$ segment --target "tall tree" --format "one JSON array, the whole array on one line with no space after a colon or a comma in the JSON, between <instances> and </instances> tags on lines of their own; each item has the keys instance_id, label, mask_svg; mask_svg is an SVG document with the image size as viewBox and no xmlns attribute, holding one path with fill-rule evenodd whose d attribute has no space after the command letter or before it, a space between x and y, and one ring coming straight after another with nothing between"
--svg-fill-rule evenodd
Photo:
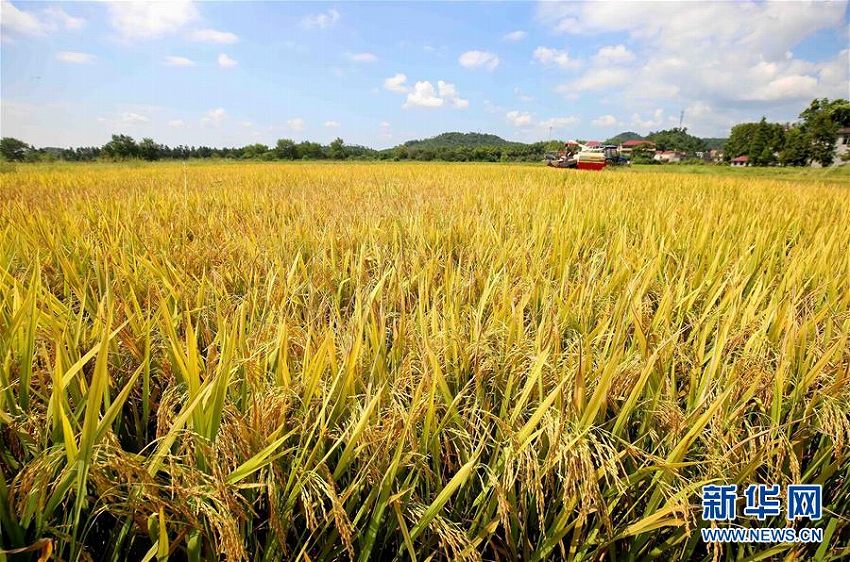
<instances>
[{"instance_id":1,"label":"tall tree","mask_svg":"<svg viewBox=\"0 0 850 562\"><path fill-rule=\"evenodd\" d=\"M799 127L795 126L786 133L784 147L780 153L779 160L782 165L787 166L805 166L809 163L811 148L811 140L805 132Z\"/></svg>"},{"instance_id":2,"label":"tall tree","mask_svg":"<svg viewBox=\"0 0 850 562\"><path fill-rule=\"evenodd\" d=\"M800 114L803 129L811 139L811 158L825 167L832 165L835 155L835 143L840 123L833 118L844 119L844 107L847 103L846 100L830 100L826 98L813 100L808 108Z\"/></svg>"},{"instance_id":3,"label":"tall tree","mask_svg":"<svg viewBox=\"0 0 850 562\"><path fill-rule=\"evenodd\" d=\"M138 152L140 157L145 160L150 161L159 160L161 153L162 147L150 138L143 138L138 145Z\"/></svg>"},{"instance_id":4,"label":"tall tree","mask_svg":"<svg viewBox=\"0 0 850 562\"><path fill-rule=\"evenodd\" d=\"M337 137L335 140L330 143L328 153L331 159L341 160L345 158L345 147L344 142L342 138Z\"/></svg>"},{"instance_id":5,"label":"tall tree","mask_svg":"<svg viewBox=\"0 0 850 562\"><path fill-rule=\"evenodd\" d=\"M104 145L102 149L103 154L110 158L117 159L124 159L137 158L139 155L139 147L133 138L127 135L112 135L111 141Z\"/></svg>"},{"instance_id":6,"label":"tall tree","mask_svg":"<svg viewBox=\"0 0 850 562\"><path fill-rule=\"evenodd\" d=\"M6 161L23 161L26 159L28 152L32 150L32 147L26 143L16 138L10 137L3 137L0 141L0 153Z\"/></svg>"},{"instance_id":7,"label":"tall tree","mask_svg":"<svg viewBox=\"0 0 850 562\"><path fill-rule=\"evenodd\" d=\"M278 158L286 160L293 160L297 158L297 153L296 144L290 139L278 139L276 146L275 151Z\"/></svg>"}]
</instances>

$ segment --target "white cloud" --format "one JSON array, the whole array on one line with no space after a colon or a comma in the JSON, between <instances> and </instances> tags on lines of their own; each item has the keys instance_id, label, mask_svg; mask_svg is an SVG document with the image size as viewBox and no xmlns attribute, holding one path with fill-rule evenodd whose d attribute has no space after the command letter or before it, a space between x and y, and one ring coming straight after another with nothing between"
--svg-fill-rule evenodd
<instances>
[{"instance_id":1,"label":"white cloud","mask_svg":"<svg viewBox=\"0 0 850 562\"><path fill-rule=\"evenodd\" d=\"M301 26L306 29L325 29L334 25L341 17L339 12L334 9L330 9L324 12L305 16L301 21Z\"/></svg>"},{"instance_id":2,"label":"white cloud","mask_svg":"<svg viewBox=\"0 0 850 562\"><path fill-rule=\"evenodd\" d=\"M600 63L619 64L631 63L635 59L635 55L622 44L612 46L605 46L599 49L595 57L596 62Z\"/></svg>"},{"instance_id":3,"label":"white cloud","mask_svg":"<svg viewBox=\"0 0 850 562\"><path fill-rule=\"evenodd\" d=\"M759 101L767 101L789 99L810 99L818 96L818 81L815 77L806 75L795 74L778 77L765 85L756 89L743 97L744 100Z\"/></svg>"},{"instance_id":4,"label":"white cloud","mask_svg":"<svg viewBox=\"0 0 850 562\"><path fill-rule=\"evenodd\" d=\"M192 31L189 35L189 39L193 41L221 44L232 44L238 42L239 38L236 34L229 32L212 29L199 29Z\"/></svg>"},{"instance_id":5,"label":"white cloud","mask_svg":"<svg viewBox=\"0 0 850 562\"><path fill-rule=\"evenodd\" d=\"M527 102L534 100L534 97L524 92L519 86L514 88L514 93L519 100Z\"/></svg>"},{"instance_id":6,"label":"white cloud","mask_svg":"<svg viewBox=\"0 0 850 562\"><path fill-rule=\"evenodd\" d=\"M557 92L566 94L591 90L600 90L622 85L628 81L630 76L630 72L624 69L614 68L594 68L589 70L581 77L566 84L561 85L556 88Z\"/></svg>"},{"instance_id":7,"label":"white cloud","mask_svg":"<svg viewBox=\"0 0 850 562\"><path fill-rule=\"evenodd\" d=\"M131 125L139 124L143 123L147 123L151 120L148 117L134 112L123 112L120 117L121 122Z\"/></svg>"},{"instance_id":8,"label":"white cloud","mask_svg":"<svg viewBox=\"0 0 850 562\"><path fill-rule=\"evenodd\" d=\"M402 73L398 73L393 76L384 80L383 85L384 89L398 93L407 93L409 90L405 83L407 79L406 75Z\"/></svg>"},{"instance_id":9,"label":"white cloud","mask_svg":"<svg viewBox=\"0 0 850 562\"><path fill-rule=\"evenodd\" d=\"M86 64L94 62L95 56L89 53L70 51L62 51L57 53L56 59L62 62L73 64Z\"/></svg>"},{"instance_id":10,"label":"white cloud","mask_svg":"<svg viewBox=\"0 0 850 562\"><path fill-rule=\"evenodd\" d=\"M324 126L326 128L333 129L337 129L341 126L339 122L332 120L327 120L329 121L325 121Z\"/></svg>"},{"instance_id":11,"label":"white cloud","mask_svg":"<svg viewBox=\"0 0 850 562\"><path fill-rule=\"evenodd\" d=\"M3 0L1 5L2 9L2 18L0 18L0 25L3 31L26 35L43 35L47 30L44 23L40 21L38 17L31 12L21 11L9 1Z\"/></svg>"},{"instance_id":12,"label":"white cloud","mask_svg":"<svg viewBox=\"0 0 850 562\"><path fill-rule=\"evenodd\" d=\"M556 66L565 69L576 68L580 66L580 62L570 58L567 52L565 51L539 46L533 51L533 58L545 66Z\"/></svg>"},{"instance_id":13,"label":"white cloud","mask_svg":"<svg viewBox=\"0 0 850 562\"><path fill-rule=\"evenodd\" d=\"M607 114L609 115L604 115L597 118L592 121L592 124L599 127L608 127L613 126L617 124L617 119L613 115Z\"/></svg>"},{"instance_id":14,"label":"white cloud","mask_svg":"<svg viewBox=\"0 0 850 562\"><path fill-rule=\"evenodd\" d=\"M226 110L220 107L208 111L205 116L201 119L201 123L204 124L219 125L226 119L227 115Z\"/></svg>"},{"instance_id":15,"label":"white cloud","mask_svg":"<svg viewBox=\"0 0 850 562\"><path fill-rule=\"evenodd\" d=\"M483 102L484 111L488 113L495 114L500 114L505 112L505 108L499 105L494 103L490 99L485 99Z\"/></svg>"},{"instance_id":16,"label":"white cloud","mask_svg":"<svg viewBox=\"0 0 850 562\"><path fill-rule=\"evenodd\" d=\"M217 61L219 66L223 68L230 68L234 67L238 65L238 61L223 53L218 55Z\"/></svg>"},{"instance_id":17,"label":"white cloud","mask_svg":"<svg viewBox=\"0 0 850 562\"><path fill-rule=\"evenodd\" d=\"M176 120L171 120L168 122L168 126L174 128L179 128L184 126L185 124L184 120L178 119L174 119Z\"/></svg>"},{"instance_id":18,"label":"white cloud","mask_svg":"<svg viewBox=\"0 0 850 562\"><path fill-rule=\"evenodd\" d=\"M529 126L532 122L532 117L531 113L514 110L506 113L505 117L513 126L518 127L524 127Z\"/></svg>"},{"instance_id":19,"label":"white cloud","mask_svg":"<svg viewBox=\"0 0 850 562\"><path fill-rule=\"evenodd\" d=\"M469 107L469 100L461 98L455 84L438 79L436 89L430 81L417 81L412 88L401 90L402 84L406 78L402 75L396 75L396 80L387 85L385 80L385 88L400 93L407 93L406 100L402 107L406 109L417 107L427 108L450 107L458 109L464 109ZM404 77L403 81L400 77Z\"/></svg>"},{"instance_id":20,"label":"white cloud","mask_svg":"<svg viewBox=\"0 0 850 562\"><path fill-rule=\"evenodd\" d=\"M577 123L580 120L574 116L567 116L565 117L554 117L539 122L538 126L542 128L550 128L558 129L568 127Z\"/></svg>"},{"instance_id":21,"label":"white cloud","mask_svg":"<svg viewBox=\"0 0 850 562\"><path fill-rule=\"evenodd\" d=\"M390 123L386 121L382 121L379 125L379 135L381 139L386 140L390 140L393 136Z\"/></svg>"},{"instance_id":22,"label":"white cloud","mask_svg":"<svg viewBox=\"0 0 850 562\"><path fill-rule=\"evenodd\" d=\"M460 98L456 88L454 84L445 82L439 79L438 84L438 95L453 107L461 109L469 107L469 100Z\"/></svg>"},{"instance_id":23,"label":"white cloud","mask_svg":"<svg viewBox=\"0 0 850 562\"><path fill-rule=\"evenodd\" d=\"M522 40L527 37L527 32L521 30L517 30L505 34L502 38L504 41L513 42L517 42Z\"/></svg>"},{"instance_id":24,"label":"white cloud","mask_svg":"<svg viewBox=\"0 0 850 562\"><path fill-rule=\"evenodd\" d=\"M483 68L490 71L494 70L499 65L500 61L499 57L494 53L486 51L470 50L460 55L458 61L464 68Z\"/></svg>"},{"instance_id":25,"label":"white cloud","mask_svg":"<svg viewBox=\"0 0 850 562\"><path fill-rule=\"evenodd\" d=\"M349 60L354 62L367 63L377 62L377 56L372 53L368 52L363 52L361 53L353 53L348 55Z\"/></svg>"},{"instance_id":26,"label":"white cloud","mask_svg":"<svg viewBox=\"0 0 850 562\"><path fill-rule=\"evenodd\" d=\"M662 126L664 122L664 113L663 109L659 108L653 112L652 116L643 119L640 114L636 113L632 114L631 124L641 129L649 129L658 128Z\"/></svg>"},{"instance_id":27,"label":"white cloud","mask_svg":"<svg viewBox=\"0 0 850 562\"><path fill-rule=\"evenodd\" d=\"M628 43L604 47L593 57L597 67L577 82L563 86L560 90L572 92L618 87L616 94L639 108L666 98L686 104L702 103L709 106L746 108L748 114L768 113L771 108L790 107L802 100L816 96L847 97L850 67L846 53L831 60L813 61L795 57L793 50L796 45L824 29L835 29L847 37L846 2L716 2L694 3L641 3L610 1L612 2L547 4L538 6L540 21L557 32L582 35L617 34L628 37ZM616 65L632 64L627 68ZM637 59L645 62L635 65Z\"/></svg>"},{"instance_id":28,"label":"white cloud","mask_svg":"<svg viewBox=\"0 0 850 562\"><path fill-rule=\"evenodd\" d=\"M71 30L77 30L81 29L85 26L86 22L85 18L71 16L59 7L54 6L46 9L43 12L46 18L51 22L56 22L66 29ZM3 2L3 9L5 12L7 2Z\"/></svg>"},{"instance_id":29,"label":"white cloud","mask_svg":"<svg viewBox=\"0 0 850 562\"><path fill-rule=\"evenodd\" d=\"M1 0L0 5L0 12L2 16L0 20L0 28L3 32L15 35L41 36L58 30L62 28L68 30L78 30L85 26L85 19L67 14L62 8L54 6L41 10L40 14L36 12L20 10L8 0Z\"/></svg>"},{"instance_id":30,"label":"white cloud","mask_svg":"<svg viewBox=\"0 0 850 562\"><path fill-rule=\"evenodd\" d=\"M195 62L185 57L179 56L166 56L163 61L165 65L172 66L185 67L194 66Z\"/></svg>"},{"instance_id":31,"label":"white cloud","mask_svg":"<svg viewBox=\"0 0 850 562\"><path fill-rule=\"evenodd\" d=\"M156 38L168 34L176 32L188 23L200 17L195 3L188 0L175 0L166 2L128 1L112 1L107 3L111 23L122 39L127 40Z\"/></svg>"},{"instance_id":32,"label":"white cloud","mask_svg":"<svg viewBox=\"0 0 850 562\"><path fill-rule=\"evenodd\" d=\"M306 125L304 119L299 117L295 117L290 119L286 121L287 128L293 132L299 133L305 131Z\"/></svg>"},{"instance_id":33,"label":"white cloud","mask_svg":"<svg viewBox=\"0 0 850 562\"><path fill-rule=\"evenodd\" d=\"M403 108L417 107L432 108L442 107L444 100L438 97L434 88L430 81L417 81L407 96L406 102L404 103Z\"/></svg>"}]
</instances>

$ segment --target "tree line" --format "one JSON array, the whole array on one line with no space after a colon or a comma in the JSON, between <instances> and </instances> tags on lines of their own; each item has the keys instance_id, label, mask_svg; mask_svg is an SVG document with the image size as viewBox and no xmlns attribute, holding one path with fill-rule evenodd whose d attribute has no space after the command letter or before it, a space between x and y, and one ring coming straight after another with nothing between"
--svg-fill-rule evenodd
<instances>
[{"instance_id":1,"label":"tree line","mask_svg":"<svg viewBox=\"0 0 850 562\"><path fill-rule=\"evenodd\" d=\"M462 161L504 162L509 161L540 161L548 150L557 150L561 145L560 141L540 142L528 144L516 143L488 146L422 146L414 144L404 144L390 149L378 150L358 145L347 145L340 137L327 145L309 141L296 142L290 139L279 139L274 147L259 143L239 147L221 148L181 145L173 147L158 143L149 137L137 141L129 135L116 134L103 146L82 147L62 149L50 148L35 148L17 139L6 137L0 140L0 152L5 160L19 162L56 161L84 161L107 160L116 161L136 159L150 161L218 158L268 161L281 160L369 160Z\"/></svg>"},{"instance_id":2,"label":"tree line","mask_svg":"<svg viewBox=\"0 0 850 562\"><path fill-rule=\"evenodd\" d=\"M82 147L62 149L48 148L36 149L17 139L5 137L0 142L0 152L6 160L24 162L52 160L80 161L111 160L119 161L136 159L149 161L217 158L267 160L373 159L379 151L358 145L345 145L343 140L338 138L326 146L315 142L305 141L297 143L290 139L281 139L272 147L259 143L238 147L217 148L213 147L180 145L173 147L158 143L150 138L144 138L137 142L133 137L122 134L114 134L109 142L99 147Z\"/></svg>"},{"instance_id":3,"label":"tree line","mask_svg":"<svg viewBox=\"0 0 850 562\"><path fill-rule=\"evenodd\" d=\"M850 102L845 99L834 99L822 98L813 100L807 108L800 113L798 122L791 124L770 123L763 117L759 122L738 124L733 127L725 146L725 157L727 161L740 156L747 156L751 165L758 166L770 166L779 164L785 166L806 166L815 161L824 167L832 165L835 158L835 143L840 128L850 126ZM850 157L850 153L846 153L845 158Z\"/></svg>"},{"instance_id":4,"label":"tree line","mask_svg":"<svg viewBox=\"0 0 850 562\"><path fill-rule=\"evenodd\" d=\"M224 148L179 145L172 148L146 137L138 141L127 135L117 133L103 146L68 148L35 148L20 140L8 137L0 138L0 155L7 161L27 162L61 160L71 161L124 160L140 159L149 161L217 158L255 160L385 160L509 162L542 160L547 152L555 151L563 146L562 141L537 142L528 144L506 141L497 136L474 133L445 133L431 139L412 141L384 150L376 150L363 146L346 144L339 137L327 145L309 141L296 142L290 139L281 139L273 146L257 143L239 147ZM825 98L814 100L800 115L800 121L793 124L769 123L763 117L760 122L735 125L722 148L726 161L739 156L748 156L750 164L758 166L780 165L801 167L815 161L826 167L833 163L836 138L839 128L850 126L850 103L845 99L831 100ZM720 147L723 139L702 139L689 134L687 128L674 128L650 133L645 138L629 131L609 140L613 145L626 140L643 138L652 141L658 150L671 150L683 153L692 161L699 161L711 149ZM644 148L633 151L632 162L654 163L654 150Z\"/></svg>"}]
</instances>

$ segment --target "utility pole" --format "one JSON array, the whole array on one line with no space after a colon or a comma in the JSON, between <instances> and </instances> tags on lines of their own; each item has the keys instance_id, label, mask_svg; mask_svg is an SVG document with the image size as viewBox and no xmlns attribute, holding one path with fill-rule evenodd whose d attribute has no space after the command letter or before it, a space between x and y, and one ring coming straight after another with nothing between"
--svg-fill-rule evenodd
<instances>
[{"instance_id":1,"label":"utility pole","mask_svg":"<svg viewBox=\"0 0 850 562\"><path fill-rule=\"evenodd\" d=\"M682 109L680 113L679 125L679 129L683 128L682 127L684 114L684 109Z\"/></svg>"}]
</instances>

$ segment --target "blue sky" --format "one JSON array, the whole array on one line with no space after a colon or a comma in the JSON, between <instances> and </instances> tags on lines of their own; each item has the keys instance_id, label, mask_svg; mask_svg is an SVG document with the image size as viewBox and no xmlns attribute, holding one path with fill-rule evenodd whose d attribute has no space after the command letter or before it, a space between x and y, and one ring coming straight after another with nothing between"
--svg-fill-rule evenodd
<instances>
[{"instance_id":1,"label":"blue sky","mask_svg":"<svg viewBox=\"0 0 850 562\"><path fill-rule=\"evenodd\" d=\"M117 2L75 3L2 1L0 57L0 132L39 146L101 145L118 132L171 144L241 145L251 142L274 143L279 137L327 142L339 135L347 142L382 147L447 131L482 131L525 142L553 138L605 138L624 130L647 132L676 125L684 109L684 124L701 136L725 136L733 123L756 119L793 120L812 97L848 97L848 3L760 2L449 3Z\"/></svg>"}]
</instances>

